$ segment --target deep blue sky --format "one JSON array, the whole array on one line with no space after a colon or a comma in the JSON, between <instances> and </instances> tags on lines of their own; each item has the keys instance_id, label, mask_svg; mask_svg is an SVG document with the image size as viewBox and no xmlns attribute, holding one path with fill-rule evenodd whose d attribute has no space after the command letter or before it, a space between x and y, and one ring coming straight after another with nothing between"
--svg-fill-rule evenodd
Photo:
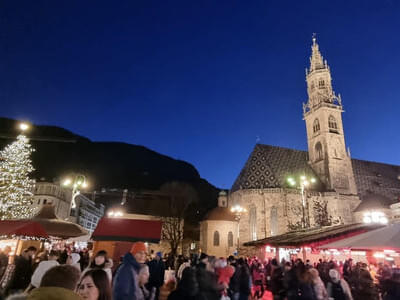
<instances>
[{"instance_id":1,"label":"deep blue sky","mask_svg":"<svg viewBox=\"0 0 400 300\"><path fill-rule=\"evenodd\" d=\"M347 144L354 158L400 164L400 121L400 3L394 0L326 1L290 1L286 0L262 1L209 0L159 1L142 0L130 1L19 1L7 0L0 3L0 116L27 119L35 123L61 126L96 141L120 141L143 145L161 153L193 163L202 176L217 186L227 188L231 186L259 137L262 143L306 150L305 126L302 117L302 102L306 100L305 68L309 65L311 34L316 31L321 51L331 67L334 91L341 93L345 108L344 123Z\"/></svg>"}]
</instances>

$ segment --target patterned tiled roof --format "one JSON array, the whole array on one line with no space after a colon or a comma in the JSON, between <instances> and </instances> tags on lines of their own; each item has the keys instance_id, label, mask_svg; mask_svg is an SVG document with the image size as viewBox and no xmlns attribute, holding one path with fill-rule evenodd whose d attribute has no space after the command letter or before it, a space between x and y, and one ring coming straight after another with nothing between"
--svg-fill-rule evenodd
<instances>
[{"instance_id":1,"label":"patterned tiled roof","mask_svg":"<svg viewBox=\"0 0 400 300\"><path fill-rule=\"evenodd\" d=\"M312 186L316 190L321 191L325 190L324 186L308 163L308 154L306 151L302 151L274 146L257 144L232 187L231 192L241 189L279 188L288 187L287 178L291 176L297 177L303 175L316 178L317 182Z\"/></svg>"},{"instance_id":2,"label":"patterned tiled roof","mask_svg":"<svg viewBox=\"0 0 400 300\"><path fill-rule=\"evenodd\" d=\"M314 189L320 191L325 191L326 189L308 163L308 152L268 145L257 144L251 154L232 187L231 192L241 189L280 188L288 187L287 180L288 176L294 176L305 175L308 177L315 177L317 180L317 184L313 185ZM400 201L400 166L386 164L355 159L351 159L357 188L361 198L362 199L371 194L381 195L387 197L392 203Z\"/></svg>"},{"instance_id":3,"label":"patterned tiled roof","mask_svg":"<svg viewBox=\"0 0 400 300\"><path fill-rule=\"evenodd\" d=\"M400 166L386 164L355 159L352 159L353 170L358 191L362 199L371 194L375 194L382 195L390 199L391 203L400 201Z\"/></svg>"}]
</instances>

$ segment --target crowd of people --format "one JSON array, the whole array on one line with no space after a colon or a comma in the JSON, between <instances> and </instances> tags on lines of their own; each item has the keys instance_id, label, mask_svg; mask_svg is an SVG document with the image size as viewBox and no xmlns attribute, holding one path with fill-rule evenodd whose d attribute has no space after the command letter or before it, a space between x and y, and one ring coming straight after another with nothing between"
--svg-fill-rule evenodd
<instances>
[{"instance_id":1,"label":"crowd of people","mask_svg":"<svg viewBox=\"0 0 400 300\"><path fill-rule=\"evenodd\" d=\"M10 265L8 257L12 248L6 247L0 254L0 288L3 299L16 300L28 299L32 300L41 299L76 300L80 299L95 300L185 300L236 300L263 299L267 292L273 300L387 300L400 299L400 271L385 264L369 265L362 263L355 263L350 259L342 263L321 260L317 263L304 262L300 259L289 261L271 259L263 261L256 258L236 258L232 256L225 258L218 258L201 253L190 257L167 255L163 256L161 252L148 254L146 246L143 242L135 242L128 253L123 256L118 264L114 265L112 260L104 250L99 251L90 258L88 250L78 252L73 249L66 249L61 252L53 250L38 254L35 247L26 248Z\"/></svg>"}]
</instances>

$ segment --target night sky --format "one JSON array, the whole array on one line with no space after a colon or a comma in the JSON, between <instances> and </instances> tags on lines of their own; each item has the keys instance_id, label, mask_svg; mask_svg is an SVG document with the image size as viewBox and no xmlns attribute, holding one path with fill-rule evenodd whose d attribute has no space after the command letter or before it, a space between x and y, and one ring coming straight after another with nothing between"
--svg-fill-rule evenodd
<instances>
[{"instance_id":1,"label":"night sky","mask_svg":"<svg viewBox=\"0 0 400 300\"><path fill-rule=\"evenodd\" d=\"M203 177L218 187L230 188L259 137L261 143L306 150L305 124L302 118L302 104L306 99L305 68L309 66L312 33L316 33L321 52L331 68L334 91L341 94L345 110L344 121L346 141L354 158L400 164L400 121L400 2L395 0L325 1L266 1L205 0L163 1L138 0L134 1L31 1L5 0L0 5L0 116L26 119L35 123L61 126L95 141L120 141L142 145L159 152L192 163Z\"/></svg>"}]
</instances>

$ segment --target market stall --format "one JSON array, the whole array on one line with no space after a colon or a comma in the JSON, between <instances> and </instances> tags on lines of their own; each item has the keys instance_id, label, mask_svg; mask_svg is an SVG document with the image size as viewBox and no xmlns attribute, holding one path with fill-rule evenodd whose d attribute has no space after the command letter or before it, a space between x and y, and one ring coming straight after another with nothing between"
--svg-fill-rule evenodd
<instances>
[{"instance_id":1,"label":"market stall","mask_svg":"<svg viewBox=\"0 0 400 300\"><path fill-rule=\"evenodd\" d=\"M114 262L118 262L121 256L122 256L131 249L133 242L140 241L151 243L159 243L161 238L162 221L156 220L139 220L135 219L113 218L103 217L98 223L93 233L91 238L94 242L93 252L95 253L100 250L106 250L109 256L113 258Z\"/></svg>"},{"instance_id":2,"label":"market stall","mask_svg":"<svg viewBox=\"0 0 400 300\"><path fill-rule=\"evenodd\" d=\"M24 247L34 246L39 247L41 242L49 238L49 236L46 231L41 224L35 221L31 220L2 220L0 223L0 234L1 238L0 245L0 249L3 250L7 246L11 247L12 251L10 253L11 257L16 254L18 255Z\"/></svg>"},{"instance_id":3,"label":"market stall","mask_svg":"<svg viewBox=\"0 0 400 300\"><path fill-rule=\"evenodd\" d=\"M6 246L10 246L13 250L11 255L19 255L22 250L30 246L35 246L38 250L45 246L52 247L57 243L62 243L67 239L73 237L78 237L87 234L87 231L79 225L74 223L59 219L56 215L53 205L44 205L40 211L31 219L11 220L0 220L0 235L1 239L0 244L0 248L4 248Z\"/></svg>"},{"instance_id":4,"label":"market stall","mask_svg":"<svg viewBox=\"0 0 400 300\"><path fill-rule=\"evenodd\" d=\"M395 223L362 234L320 246L319 248L328 251L336 250L337 251L345 251L360 252L364 254L364 256L368 258L369 262L379 261L377 262L392 261L399 265L400 265L400 223Z\"/></svg>"},{"instance_id":5,"label":"market stall","mask_svg":"<svg viewBox=\"0 0 400 300\"><path fill-rule=\"evenodd\" d=\"M382 227L382 225L348 224L318 228L310 228L302 230L289 232L281 235L278 235L255 241L244 243L244 246L253 249L251 255L255 255L263 259L277 257L281 259L283 258L287 260L298 258L305 260L308 259L312 262L316 262L320 258L340 260L344 260L351 256L351 253L327 252L320 249L320 246L347 238L356 236L369 231ZM358 253L352 253L355 255Z\"/></svg>"}]
</instances>

